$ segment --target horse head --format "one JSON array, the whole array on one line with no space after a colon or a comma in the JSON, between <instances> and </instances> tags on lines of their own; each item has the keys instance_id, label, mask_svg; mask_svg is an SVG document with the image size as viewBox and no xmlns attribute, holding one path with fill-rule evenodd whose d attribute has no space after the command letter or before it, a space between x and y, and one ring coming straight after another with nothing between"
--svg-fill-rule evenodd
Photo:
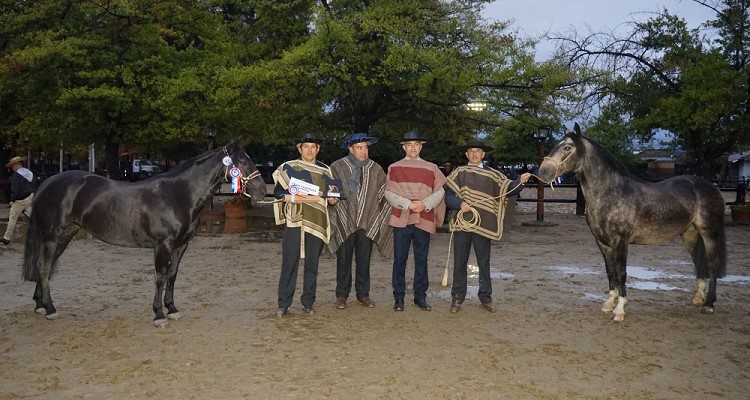
<instances>
[{"instance_id":1,"label":"horse head","mask_svg":"<svg viewBox=\"0 0 750 400\"><path fill-rule=\"evenodd\" d=\"M552 149L544 159L539 168L537 177L545 182L552 182L559 176L569 172L579 172L582 165L582 161L585 151L579 124L575 123L573 131L569 131L566 126L564 139Z\"/></svg>"},{"instance_id":2,"label":"horse head","mask_svg":"<svg viewBox=\"0 0 750 400\"><path fill-rule=\"evenodd\" d=\"M266 185L259 172L256 166L238 142L234 140L224 145L225 161L225 165L229 163L228 167L234 166L240 170L240 177L242 184L242 190L243 194L250 196L255 202L263 200L266 194ZM231 181L232 175L231 168L226 168L226 179ZM225 159L229 156L229 160Z\"/></svg>"}]
</instances>

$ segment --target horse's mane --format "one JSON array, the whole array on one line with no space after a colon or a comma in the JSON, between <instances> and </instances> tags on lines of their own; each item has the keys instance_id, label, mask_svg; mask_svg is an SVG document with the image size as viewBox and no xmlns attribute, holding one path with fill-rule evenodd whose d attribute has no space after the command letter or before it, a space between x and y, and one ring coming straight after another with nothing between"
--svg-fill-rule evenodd
<instances>
[{"instance_id":1,"label":"horse's mane","mask_svg":"<svg viewBox=\"0 0 750 400\"><path fill-rule=\"evenodd\" d=\"M189 159L186 161L174 167L170 168L170 170L158 176L167 177L172 177L178 175L182 173L186 170L196 165L201 163L215 155L217 152L222 150L220 147L219 149L208 151Z\"/></svg>"},{"instance_id":2,"label":"horse's mane","mask_svg":"<svg viewBox=\"0 0 750 400\"><path fill-rule=\"evenodd\" d=\"M628 168L613 156L613 155L597 142L590 138L580 135L577 138L572 136L570 137L575 141L579 140L588 142L596 153L596 154L605 164L609 168L625 176L632 176ZM587 148L584 146L577 146L577 148Z\"/></svg>"}]
</instances>

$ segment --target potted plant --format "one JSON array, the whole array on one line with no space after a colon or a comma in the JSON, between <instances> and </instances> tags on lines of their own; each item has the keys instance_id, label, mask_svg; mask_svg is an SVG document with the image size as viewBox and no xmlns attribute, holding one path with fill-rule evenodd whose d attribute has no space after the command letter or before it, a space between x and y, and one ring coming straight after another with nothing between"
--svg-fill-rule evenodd
<instances>
[{"instance_id":1,"label":"potted plant","mask_svg":"<svg viewBox=\"0 0 750 400\"><path fill-rule=\"evenodd\" d=\"M734 204L730 206L730 209L733 223L737 224L741 224L750 225L750 203L746 203L739 204Z\"/></svg>"},{"instance_id":2,"label":"potted plant","mask_svg":"<svg viewBox=\"0 0 750 400\"><path fill-rule=\"evenodd\" d=\"M250 197L245 195L241 193L238 193L228 198L224 205L225 216L228 218L243 218L247 216L247 209L253 206Z\"/></svg>"}]
</instances>

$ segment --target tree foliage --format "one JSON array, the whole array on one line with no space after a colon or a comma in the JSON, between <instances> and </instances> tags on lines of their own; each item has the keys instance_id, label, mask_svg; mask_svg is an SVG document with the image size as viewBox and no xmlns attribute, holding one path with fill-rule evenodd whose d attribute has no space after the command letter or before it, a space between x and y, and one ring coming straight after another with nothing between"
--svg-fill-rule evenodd
<instances>
[{"instance_id":1,"label":"tree foliage","mask_svg":"<svg viewBox=\"0 0 750 400\"><path fill-rule=\"evenodd\" d=\"M685 21L665 10L658 15L643 22L634 22L625 36L600 31L584 37L562 37L564 53L574 67L607 72L591 80L588 108L593 106L611 115L618 115L625 123L616 128L628 130L627 135L648 139L658 130L666 130L672 133L694 162L696 173L709 178L714 163L731 150L750 144L750 129L748 117L750 94L750 76L746 67L750 40L747 29L749 19L748 2L742 0L694 1L716 11L716 19L705 24L716 29L716 35L701 36L701 31L688 29Z\"/></svg>"},{"instance_id":2,"label":"tree foliage","mask_svg":"<svg viewBox=\"0 0 750 400\"><path fill-rule=\"evenodd\" d=\"M527 139L538 126L555 124L561 118L560 103L570 95L572 72L560 62L537 63L533 57L533 42L515 37L506 22L488 23L479 14L488 0L290 0L211 0L197 3L172 0L110 0L105 2L53 0L22 2L3 2L0 11L0 130L12 142L26 137L36 146L66 143L107 145L110 168L114 170L117 152L122 146L152 148L206 142L206 129L216 129L218 142L234 137L264 145L287 145L302 132L314 131L334 144L350 132L371 132L394 146L381 146L386 163L402 156L397 140L404 131L418 129L436 144L426 152L437 159L455 159L455 147L481 131L498 143L516 140L522 143L512 160L533 155L533 144ZM465 105L478 100L486 106L478 112Z\"/></svg>"}]
</instances>

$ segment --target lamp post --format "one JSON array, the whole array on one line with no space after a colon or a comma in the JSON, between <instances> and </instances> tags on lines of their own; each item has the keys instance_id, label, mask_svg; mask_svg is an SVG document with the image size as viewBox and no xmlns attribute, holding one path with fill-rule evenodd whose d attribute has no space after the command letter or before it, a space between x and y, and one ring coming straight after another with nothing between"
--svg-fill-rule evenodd
<instances>
[{"instance_id":1,"label":"lamp post","mask_svg":"<svg viewBox=\"0 0 750 400\"><path fill-rule=\"evenodd\" d=\"M544 183L537 178L537 200L536 221L521 224L527 226L553 226L558 225L544 220ZM533 138L537 144L537 153L539 160L539 165L541 165L545 155L544 144L551 134L550 129L546 127L538 128L533 134Z\"/></svg>"},{"instance_id":2,"label":"lamp post","mask_svg":"<svg viewBox=\"0 0 750 400\"><path fill-rule=\"evenodd\" d=\"M214 144L216 133L216 129L212 127L206 129L206 134L208 138L208 151L212 151L214 148ZM213 210L214 197L211 195L209 200L208 207L209 210Z\"/></svg>"},{"instance_id":3,"label":"lamp post","mask_svg":"<svg viewBox=\"0 0 750 400\"><path fill-rule=\"evenodd\" d=\"M206 132L208 139L208 151L210 151L214 149L214 144L216 133L216 129L214 128L208 128L207 127Z\"/></svg>"}]
</instances>

